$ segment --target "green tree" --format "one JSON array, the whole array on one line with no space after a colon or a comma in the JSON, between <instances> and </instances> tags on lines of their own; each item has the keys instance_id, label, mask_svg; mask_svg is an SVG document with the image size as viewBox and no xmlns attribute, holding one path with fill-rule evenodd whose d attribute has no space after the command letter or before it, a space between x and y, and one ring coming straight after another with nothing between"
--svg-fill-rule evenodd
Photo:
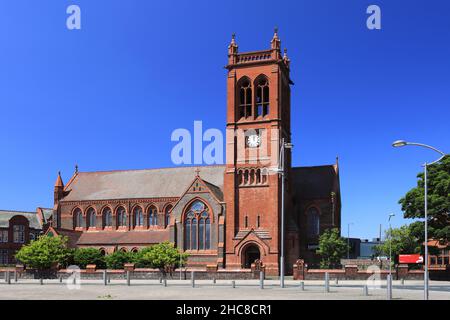
<instances>
[{"instance_id":1,"label":"green tree","mask_svg":"<svg viewBox=\"0 0 450 320\"><path fill-rule=\"evenodd\" d=\"M170 272L180 264L180 259L182 264L186 263L188 255L184 253L180 253L178 249L168 242L157 244L143 249L138 253L137 257L137 261L139 265L146 267L156 268L160 269L162 273Z\"/></svg>"},{"instance_id":2,"label":"green tree","mask_svg":"<svg viewBox=\"0 0 450 320\"><path fill-rule=\"evenodd\" d=\"M432 165L428 167L428 226L429 238L433 238L440 241L445 242L450 240L450 156L446 156L441 162ZM424 174L419 172L418 176L417 186L409 191L399 202L404 213L404 218L424 218ZM414 226L416 233L420 230L419 222ZM424 240L422 232L418 239L422 243Z\"/></svg>"},{"instance_id":3,"label":"green tree","mask_svg":"<svg viewBox=\"0 0 450 320\"><path fill-rule=\"evenodd\" d=\"M98 249L92 248L79 248L75 250L74 255L74 264L78 266L82 269L85 269L88 264L95 264L98 269L102 269L106 267L105 258Z\"/></svg>"},{"instance_id":4,"label":"green tree","mask_svg":"<svg viewBox=\"0 0 450 320\"><path fill-rule=\"evenodd\" d=\"M71 259L72 259L73 251L67 248L67 237L59 237L61 236L53 237L41 236L36 240L32 240L29 244L22 246L15 256L17 260L23 263L28 267L36 269L41 271L55 267L59 264L61 266L67 266Z\"/></svg>"},{"instance_id":5,"label":"green tree","mask_svg":"<svg viewBox=\"0 0 450 320\"><path fill-rule=\"evenodd\" d=\"M105 259L106 265L108 269L123 269L125 263L132 263L134 262L133 253L120 251L117 251L113 253L106 256Z\"/></svg>"},{"instance_id":6,"label":"green tree","mask_svg":"<svg viewBox=\"0 0 450 320\"><path fill-rule=\"evenodd\" d=\"M390 261L395 261L395 257L398 257L399 254L405 254L420 253L420 243L414 235L416 224L412 228L411 225L404 225L399 228L395 228L386 231L385 236L386 240L382 244L375 246L375 252L379 255L384 255L389 257L390 247L392 251L392 256L390 257Z\"/></svg>"},{"instance_id":7,"label":"green tree","mask_svg":"<svg viewBox=\"0 0 450 320\"><path fill-rule=\"evenodd\" d=\"M346 253L348 246L346 242L340 235L339 229L335 228L331 229L327 229L319 238L319 249L315 252L321 256L320 267L326 269L339 264L342 257Z\"/></svg>"}]
</instances>

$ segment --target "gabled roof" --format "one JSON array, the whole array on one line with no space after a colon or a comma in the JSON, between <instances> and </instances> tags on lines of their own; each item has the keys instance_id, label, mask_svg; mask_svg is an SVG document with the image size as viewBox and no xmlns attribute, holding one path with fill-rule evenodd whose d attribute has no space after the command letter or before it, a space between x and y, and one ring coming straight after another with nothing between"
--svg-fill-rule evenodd
<instances>
[{"instance_id":1,"label":"gabled roof","mask_svg":"<svg viewBox=\"0 0 450 320\"><path fill-rule=\"evenodd\" d=\"M78 231L65 229L56 229L52 227L49 227L44 235L48 236L52 235L53 236L64 236L68 238L68 247L72 248L76 246L78 240L81 236L83 232L82 231Z\"/></svg>"},{"instance_id":2,"label":"gabled roof","mask_svg":"<svg viewBox=\"0 0 450 320\"><path fill-rule=\"evenodd\" d=\"M189 167L181 167L154 169L115 171L91 172L79 172L74 175L64 189L69 194L63 198L63 201L99 200L122 199L145 198L180 197L196 175L197 168L200 168L202 178L222 190L223 184L225 166L221 165L213 166Z\"/></svg>"},{"instance_id":3,"label":"gabled roof","mask_svg":"<svg viewBox=\"0 0 450 320\"><path fill-rule=\"evenodd\" d=\"M332 192L339 193L339 181L338 166L337 165L328 165L308 167L296 167L292 168L292 177L293 179L292 184L295 196L301 199L312 199L329 198Z\"/></svg>"},{"instance_id":4,"label":"gabled roof","mask_svg":"<svg viewBox=\"0 0 450 320\"><path fill-rule=\"evenodd\" d=\"M38 229L42 229L42 223L37 213L37 212L16 211L10 210L0 210L0 228L8 228L9 226L9 220L15 216L23 216L29 220L29 227L31 228Z\"/></svg>"}]
</instances>

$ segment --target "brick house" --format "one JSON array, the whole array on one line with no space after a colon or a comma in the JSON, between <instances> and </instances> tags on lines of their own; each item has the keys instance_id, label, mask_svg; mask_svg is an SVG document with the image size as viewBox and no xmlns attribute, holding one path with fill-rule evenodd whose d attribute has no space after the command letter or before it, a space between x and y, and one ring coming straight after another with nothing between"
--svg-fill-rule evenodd
<instances>
[{"instance_id":1,"label":"brick house","mask_svg":"<svg viewBox=\"0 0 450 320\"><path fill-rule=\"evenodd\" d=\"M290 61L286 53L282 56L280 40L276 30L268 50L239 53L234 36L228 48L227 80L226 165L117 171L81 172L77 169L65 186L59 174L54 189L54 212L52 224L47 233L68 235L72 246L97 248L106 254L119 250L135 251L142 247L168 240L189 254L188 266L215 266L228 269L246 269L258 258L265 264L267 275L277 275L279 271L280 250L281 190L280 174L276 173L281 141L291 142L290 94L292 82L290 78ZM327 228L340 227L341 204L338 163L314 167L292 167L290 149L286 149L284 160L286 182L285 189L286 234L285 239L287 272L292 272L291 267L299 257L312 262L316 259L315 251L320 233Z\"/></svg>"},{"instance_id":2,"label":"brick house","mask_svg":"<svg viewBox=\"0 0 450 320\"><path fill-rule=\"evenodd\" d=\"M4 210L0 210L0 265L8 265L16 263L16 261L14 257L16 252L24 245L35 239L46 230L46 228L49 224L53 211L52 209L38 208L36 212L10 211Z\"/></svg>"}]
</instances>

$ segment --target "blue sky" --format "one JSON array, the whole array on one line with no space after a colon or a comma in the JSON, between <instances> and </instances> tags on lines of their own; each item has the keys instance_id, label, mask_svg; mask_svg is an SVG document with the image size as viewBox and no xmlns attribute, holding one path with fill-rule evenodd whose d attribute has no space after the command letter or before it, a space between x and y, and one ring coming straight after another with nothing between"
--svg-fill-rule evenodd
<instances>
[{"instance_id":1,"label":"blue sky","mask_svg":"<svg viewBox=\"0 0 450 320\"><path fill-rule=\"evenodd\" d=\"M416 175L424 161L434 160L437 154L416 148L393 149L391 141L401 138L430 144L450 153L450 103L450 3L446 1L285 1L275 6L273 1L171 1L1 0L0 5L0 155L0 209L33 210L38 206L53 206L53 185L59 169L67 182L77 162L81 171L147 168L172 166L170 152L174 144L169 138L175 128L192 129L194 120L202 120L204 128L225 128L226 56L231 33L236 32L240 52L268 48L275 25L292 62L292 99L293 165L307 166L334 163L336 155L340 158L342 198L342 229L347 234L347 223L352 222L351 236L376 238L380 222L386 228L388 213L395 212L394 226L403 224L398 199L416 183ZM82 12L82 30L69 31L66 27L66 8L73 3L79 5ZM382 13L382 30L366 29L366 8L371 4L380 5Z\"/></svg>"}]
</instances>

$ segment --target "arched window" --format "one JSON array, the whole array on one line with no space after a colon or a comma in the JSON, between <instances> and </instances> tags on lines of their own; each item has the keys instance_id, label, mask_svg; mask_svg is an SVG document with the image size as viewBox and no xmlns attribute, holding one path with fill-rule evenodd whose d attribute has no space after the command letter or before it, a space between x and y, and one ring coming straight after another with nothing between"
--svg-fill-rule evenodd
<instances>
[{"instance_id":1,"label":"arched window","mask_svg":"<svg viewBox=\"0 0 450 320\"><path fill-rule=\"evenodd\" d=\"M133 221L134 227L144 226L144 222L142 208L138 206L139 207L134 208L133 213Z\"/></svg>"},{"instance_id":2,"label":"arched window","mask_svg":"<svg viewBox=\"0 0 450 320\"><path fill-rule=\"evenodd\" d=\"M320 217L318 209L314 207L312 207L308 209L307 214L307 220L308 236L312 237L317 236L319 235L320 221Z\"/></svg>"},{"instance_id":3,"label":"arched window","mask_svg":"<svg viewBox=\"0 0 450 320\"><path fill-rule=\"evenodd\" d=\"M83 217L82 214L81 209L77 208L74 212L74 228L82 228L84 225Z\"/></svg>"},{"instance_id":4,"label":"arched window","mask_svg":"<svg viewBox=\"0 0 450 320\"><path fill-rule=\"evenodd\" d=\"M267 79L265 78L261 78L256 84L256 114L259 118L259 116L264 116L268 115L269 111L269 84Z\"/></svg>"},{"instance_id":5,"label":"arched window","mask_svg":"<svg viewBox=\"0 0 450 320\"><path fill-rule=\"evenodd\" d=\"M246 118L252 116L252 91L250 81L246 78L242 80L241 80L238 86L239 94L239 118L243 118L244 117Z\"/></svg>"},{"instance_id":6,"label":"arched window","mask_svg":"<svg viewBox=\"0 0 450 320\"><path fill-rule=\"evenodd\" d=\"M86 218L87 220L87 224L88 228L92 228L96 227L96 214L94 209L93 208L89 208L87 212Z\"/></svg>"},{"instance_id":7,"label":"arched window","mask_svg":"<svg viewBox=\"0 0 450 320\"><path fill-rule=\"evenodd\" d=\"M211 247L210 236L211 238L211 226L210 217L207 206L203 202L196 200L190 207L186 214L184 223L184 227L185 237L184 236L186 250L209 250Z\"/></svg>"},{"instance_id":8,"label":"arched window","mask_svg":"<svg viewBox=\"0 0 450 320\"><path fill-rule=\"evenodd\" d=\"M108 207L104 209L102 214L103 226L104 227L111 227L112 225L112 213L110 208Z\"/></svg>"},{"instance_id":9,"label":"arched window","mask_svg":"<svg viewBox=\"0 0 450 320\"><path fill-rule=\"evenodd\" d=\"M120 227L127 226L127 216L125 208L121 207L120 206L117 210L117 225Z\"/></svg>"},{"instance_id":10,"label":"arched window","mask_svg":"<svg viewBox=\"0 0 450 320\"><path fill-rule=\"evenodd\" d=\"M103 248L102 248L99 250L101 255L104 256L106 255L106 250Z\"/></svg>"},{"instance_id":11,"label":"arched window","mask_svg":"<svg viewBox=\"0 0 450 320\"><path fill-rule=\"evenodd\" d=\"M170 223L170 212L172 208L172 205L168 205L165 209L165 226L167 227Z\"/></svg>"},{"instance_id":12,"label":"arched window","mask_svg":"<svg viewBox=\"0 0 450 320\"><path fill-rule=\"evenodd\" d=\"M148 225L151 226L157 226L158 224L157 211L156 207L152 206L151 206L148 211Z\"/></svg>"}]
</instances>

